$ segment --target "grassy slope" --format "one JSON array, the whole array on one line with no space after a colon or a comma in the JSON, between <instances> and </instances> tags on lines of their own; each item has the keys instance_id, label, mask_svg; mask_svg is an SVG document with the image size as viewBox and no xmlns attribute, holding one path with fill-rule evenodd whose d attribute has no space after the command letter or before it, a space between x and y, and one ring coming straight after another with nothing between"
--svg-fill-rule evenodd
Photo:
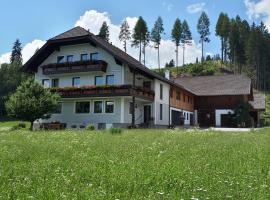
<instances>
[{"instance_id":1,"label":"grassy slope","mask_svg":"<svg viewBox=\"0 0 270 200\"><path fill-rule=\"evenodd\" d=\"M73 132L69 131L57 132L38 132L30 133L26 131L8 132L4 131L0 132L0 199L6 199L10 198L23 199L31 198L36 199L181 199L191 199L192 197L200 199L223 199L227 198L238 199L270 199L270 130L266 129L255 133L220 133L196 131L192 132L165 130L127 130L121 135L112 135L107 132Z\"/></svg>"},{"instance_id":2,"label":"grassy slope","mask_svg":"<svg viewBox=\"0 0 270 200\"><path fill-rule=\"evenodd\" d=\"M191 75L195 76L202 75L217 75L222 73L221 70L221 63L218 61L206 61L203 63L194 63L188 64L183 67L182 66L178 68L180 74ZM171 74L174 76L178 75L177 74L177 69L176 67L173 67L169 68L163 68L161 69L161 73L164 74L164 72L166 69L171 71ZM154 70L157 72L159 72L158 68ZM228 68L227 70L229 70Z\"/></svg>"}]
</instances>

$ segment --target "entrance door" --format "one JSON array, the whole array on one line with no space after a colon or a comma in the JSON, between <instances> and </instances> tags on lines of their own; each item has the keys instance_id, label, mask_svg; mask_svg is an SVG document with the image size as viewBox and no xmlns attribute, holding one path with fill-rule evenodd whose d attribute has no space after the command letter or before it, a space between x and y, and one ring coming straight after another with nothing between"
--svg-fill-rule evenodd
<instances>
[{"instance_id":1,"label":"entrance door","mask_svg":"<svg viewBox=\"0 0 270 200\"><path fill-rule=\"evenodd\" d=\"M194 124L194 115L192 114L190 114L190 125L193 126Z\"/></svg>"},{"instance_id":2,"label":"entrance door","mask_svg":"<svg viewBox=\"0 0 270 200\"><path fill-rule=\"evenodd\" d=\"M149 123L151 119L151 106L149 105L145 105L144 108L144 123Z\"/></svg>"}]
</instances>

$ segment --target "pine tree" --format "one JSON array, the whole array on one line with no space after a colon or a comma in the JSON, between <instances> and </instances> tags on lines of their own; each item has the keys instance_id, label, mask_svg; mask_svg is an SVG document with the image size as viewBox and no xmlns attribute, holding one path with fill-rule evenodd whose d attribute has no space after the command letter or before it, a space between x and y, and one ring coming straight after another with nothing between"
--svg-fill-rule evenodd
<instances>
[{"instance_id":1,"label":"pine tree","mask_svg":"<svg viewBox=\"0 0 270 200\"><path fill-rule=\"evenodd\" d=\"M129 25L127 21L125 19L121 25L119 37L119 40L123 42L123 46L126 53L127 51L127 41L131 39L131 34L129 29Z\"/></svg>"},{"instance_id":2,"label":"pine tree","mask_svg":"<svg viewBox=\"0 0 270 200\"><path fill-rule=\"evenodd\" d=\"M204 57L204 42L210 42L210 41L209 37L210 33L209 29L210 23L209 19L206 13L203 11L198 21L197 28L197 30L200 35L200 42L202 45L202 56L201 60L203 63Z\"/></svg>"},{"instance_id":3,"label":"pine tree","mask_svg":"<svg viewBox=\"0 0 270 200\"><path fill-rule=\"evenodd\" d=\"M163 25L163 21L161 17L159 16L155 23L153 28L151 32L151 41L154 42L155 46L155 47L158 51L158 62L159 72L160 70L160 54L159 52L160 48L159 50L161 39L161 35L163 34L164 30Z\"/></svg>"},{"instance_id":4,"label":"pine tree","mask_svg":"<svg viewBox=\"0 0 270 200\"><path fill-rule=\"evenodd\" d=\"M223 32L224 18L225 16L223 12L221 12L218 19L216 26L216 36L220 36L221 42L221 63L223 63L224 59L224 36Z\"/></svg>"},{"instance_id":5,"label":"pine tree","mask_svg":"<svg viewBox=\"0 0 270 200\"><path fill-rule=\"evenodd\" d=\"M182 37L181 41L183 48L183 67L185 64L185 51L186 45L191 45L192 36L187 22L188 21L184 20L182 26Z\"/></svg>"},{"instance_id":6,"label":"pine tree","mask_svg":"<svg viewBox=\"0 0 270 200\"><path fill-rule=\"evenodd\" d=\"M98 36L104 39L108 42L109 42L109 28L106 22L107 21L104 21L100 29Z\"/></svg>"},{"instance_id":7,"label":"pine tree","mask_svg":"<svg viewBox=\"0 0 270 200\"><path fill-rule=\"evenodd\" d=\"M178 67L179 69L178 56L178 52L180 51L178 51L182 37L182 26L181 22L179 18L178 17L175 21L171 34L172 40L175 44L176 48L176 63L177 71L177 75L179 74L179 70Z\"/></svg>"},{"instance_id":8,"label":"pine tree","mask_svg":"<svg viewBox=\"0 0 270 200\"><path fill-rule=\"evenodd\" d=\"M11 64L15 64L19 66L21 66L23 61L22 56L22 52L21 54L22 49L21 44L18 38L14 43L13 48L12 46L12 51L10 59Z\"/></svg>"},{"instance_id":9,"label":"pine tree","mask_svg":"<svg viewBox=\"0 0 270 200\"><path fill-rule=\"evenodd\" d=\"M150 40L150 34L146 25L146 29L147 31L145 37L145 39L144 37L142 44L143 42L143 46L142 53L144 57L143 62L145 66L146 64L146 48L149 44Z\"/></svg>"},{"instance_id":10,"label":"pine tree","mask_svg":"<svg viewBox=\"0 0 270 200\"><path fill-rule=\"evenodd\" d=\"M141 63L142 59L141 60L142 49L145 41L146 41L148 29L147 30L147 25L143 18L140 16L134 28L132 36L132 46L139 48L139 60Z\"/></svg>"}]
</instances>

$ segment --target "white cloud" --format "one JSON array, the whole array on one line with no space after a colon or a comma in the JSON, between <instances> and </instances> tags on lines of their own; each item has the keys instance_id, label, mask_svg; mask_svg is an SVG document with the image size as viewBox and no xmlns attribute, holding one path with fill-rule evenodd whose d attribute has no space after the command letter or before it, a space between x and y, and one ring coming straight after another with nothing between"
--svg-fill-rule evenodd
<instances>
[{"instance_id":1,"label":"white cloud","mask_svg":"<svg viewBox=\"0 0 270 200\"><path fill-rule=\"evenodd\" d=\"M86 29L89 29L93 34L98 34L100 28L103 21L106 21L109 27L110 35L110 41L116 46L123 49L123 44L119 41L118 37L120 30L120 24L113 24L109 17L108 12L101 13L94 10L89 10L84 13L75 24L75 26L80 26ZM164 66L166 62L172 59L176 60L175 59L175 46L173 42L169 40L161 40L160 52L161 66ZM191 46L186 47L185 57L186 63L194 62L196 61L196 57L200 57L200 46L193 42ZM148 46L146 49L146 65L150 67L157 67L157 50ZM139 50L133 47L131 49L131 42L128 42L127 47L127 53L134 57L134 58L138 59L139 55ZM129 25L131 30L133 30L138 18L136 17L127 17L126 19ZM182 63L181 51L179 54L179 64Z\"/></svg>"},{"instance_id":2,"label":"white cloud","mask_svg":"<svg viewBox=\"0 0 270 200\"><path fill-rule=\"evenodd\" d=\"M162 6L166 8L165 9L169 12L172 10L173 6L173 4L165 2L164 3L163 1Z\"/></svg>"},{"instance_id":3,"label":"white cloud","mask_svg":"<svg viewBox=\"0 0 270 200\"><path fill-rule=\"evenodd\" d=\"M35 52L38 48L42 47L45 43L45 41L40 40L36 39L29 43L28 43L23 47L22 52L23 63L25 63ZM0 64L7 63L11 62L10 61L10 58L11 52L9 52L2 54L0 57Z\"/></svg>"},{"instance_id":4,"label":"white cloud","mask_svg":"<svg viewBox=\"0 0 270 200\"><path fill-rule=\"evenodd\" d=\"M254 20L261 20L265 23L269 30L270 30L270 0L262 0L256 1L248 0L244 0L245 5L247 9L247 12L246 12L249 18L249 19Z\"/></svg>"},{"instance_id":5,"label":"white cloud","mask_svg":"<svg viewBox=\"0 0 270 200\"><path fill-rule=\"evenodd\" d=\"M9 63L10 61L10 57L11 53L9 52L7 53L5 53L0 56L0 65L4 63Z\"/></svg>"},{"instance_id":6,"label":"white cloud","mask_svg":"<svg viewBox=\"0 0 270 200\"><path fill-rule=\"evenodd\" d=\"M188 12L192 14L196 13L201 12L204 10L205 3L203 1L202 3L198 3L192 4L186 7L188 8L186 8L187 12Z\"/></svg>"},{"instance_id":7,"label":"white cloud","mask_svg":"<svg viewBox=\"0 0 270 200\"><path fill-rule=\"evenodd\" d=\"M100 12L92 10L87 11L76 21L75 26L80 26L86 29L89 29L93 34L98 34L100 28L103 22L106 21L109 27L110 35L110 41L116 46L123 49L123 44L119 41L118 37L120 30L120 24L113 24L107 12ZM163 39L161 42L160 51L161 66L164 66L166 62L172 59L176 60L175 59L175 46L172 41ZM24 63L33 55L37 48L40 48L46 41L38 40L36 39L29 43L24 46L22 52L23 59ZM200 57L201 52L200 50L200 46L193 41L191 46L187 46L185 53L185 62L187 63L196 62L196 57ZM146 49L146 65L150 67L157 67L157 50L148 46ZM127 53L134 57L134 58L138 59L139 55L139 51L137 48L131 47L131 42L128 42L127 47ZM136 17L127 17L126 19L129 24L131 30L133 30L138 18ZM0 55L0 63L9 62L10 52ZM182 51L179 51L179 64L183 63L182 62Z\"/></svg>"}]
</instances>

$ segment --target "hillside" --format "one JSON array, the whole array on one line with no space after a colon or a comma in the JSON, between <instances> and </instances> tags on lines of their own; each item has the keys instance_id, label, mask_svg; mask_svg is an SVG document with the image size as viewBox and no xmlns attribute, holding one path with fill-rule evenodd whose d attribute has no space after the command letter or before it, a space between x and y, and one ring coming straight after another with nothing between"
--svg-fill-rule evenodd
<instances>
[{"instance_id":1,"label":"hillside","mask_svg":"<svg viewBox=\"0 0 270 200\"><path fill-rule=\"evenodd\" d=\"M181 66L178 68L179 72L180 75L193 76L200 76L211 75L226 74L230 74L234 73L228 68L230 67L222 66L220 62L221 61L206 61L203 63L194 63L188 64L183 67ZM165 67L160 70L160 73L158 69L154 69L154 71L155 71L162 74L163 75L166 70L169 70L170 71L172 76L176 76L177 74L177 67Z\"/></svg>"}]
</instances>

